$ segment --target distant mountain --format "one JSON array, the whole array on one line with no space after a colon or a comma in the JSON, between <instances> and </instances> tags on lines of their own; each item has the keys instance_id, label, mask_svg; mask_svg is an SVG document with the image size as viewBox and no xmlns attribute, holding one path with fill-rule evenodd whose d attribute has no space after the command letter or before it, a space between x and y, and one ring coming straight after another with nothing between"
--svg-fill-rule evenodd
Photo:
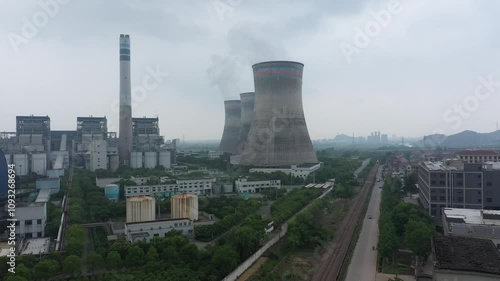
<instances>
[{"instance_id":1,"label":"distant mountain","mask_svg":"<svg viewBox=\"0 0 500 281\"><path fill-rule=\"evenodd\" d=\"M436 134L427 136L424 137L424 142L426 146L439 146L453 148L480 147L489 146L500 146L500 130L488 133L478 133L474 131L467 130L453 135L448 136Z\"/></svg>"},{"instance_id":2,"label":"distant mountain","mask_svg":"<svg viewBox=\"0 0 500 281\"><path fill-rule=\"evenodd\" d=\"M352 142L352 136L350 136L343 134L339 134L338 136L337 134L333 140L333 142Z\"/></svg>"}]
</instances>

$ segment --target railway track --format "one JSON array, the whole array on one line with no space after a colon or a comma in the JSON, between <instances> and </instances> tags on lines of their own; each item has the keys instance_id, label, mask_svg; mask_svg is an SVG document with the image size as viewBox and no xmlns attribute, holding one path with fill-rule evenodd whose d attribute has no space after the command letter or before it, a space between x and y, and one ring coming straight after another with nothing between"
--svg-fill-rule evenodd
<instances>
[{"instance_id":1,"label":"railway track","mask_svg":"<svg viewBox=\"0 0 500 281\"><path fill-rule=\"evenodd\" d=\"M329 255L312 277L311 281L329 281L338 280L341 269L344 263L347 252L359 220L364 208L367 199L370 193L370 189L375 181L376 174L380 164L376 164L370 172L359 195L354 200L353 205L350 209L340 225L339 229L336 233L331 245L331 250Z\"/></svg>"}]
</instances>

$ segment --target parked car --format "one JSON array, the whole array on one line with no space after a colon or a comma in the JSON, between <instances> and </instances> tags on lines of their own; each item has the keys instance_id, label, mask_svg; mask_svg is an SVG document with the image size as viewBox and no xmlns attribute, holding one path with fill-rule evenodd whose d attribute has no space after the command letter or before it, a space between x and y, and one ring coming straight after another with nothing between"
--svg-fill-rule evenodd
<instances>
[{"instance_id":1,"label":"parked car","mask_svg":"<svg viewBox=\"0 0 500 281\"><path fill-rule=\"evenodd\" d=\"M368 219L372 219L372 215L370 213L368 216Z\"/></svg>"}]
</instances>

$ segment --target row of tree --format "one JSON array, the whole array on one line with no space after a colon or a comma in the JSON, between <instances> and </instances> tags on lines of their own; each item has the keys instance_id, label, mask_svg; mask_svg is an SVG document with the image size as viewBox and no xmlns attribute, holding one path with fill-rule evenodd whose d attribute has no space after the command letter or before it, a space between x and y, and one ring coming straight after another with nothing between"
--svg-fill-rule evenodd
<instances>
[{"instance_id":1,"label":"row of tree","mask_svg":"<svg viewBox=\"0 0 500 281\"><path fill-rule=\"evenodd\" d=\"M395 255L400 248L410 249L415 255L426 259L431 250L431 239L433 232L433 222L428 213L423 210L417 205L410 203L405 203L401 202L400 189L403 185L399 179L387 179L382 192L381 209L381 215L379 221L379 243L378 247L379 253L379 258L388 260L391 259L395 262Z\"/></svg>"},{"instance_id":2,"label":"row of tree","mask_svg":"<svg viewBox=\"0 0 500 281\"><path fill-rule=\"evenodd\" d=\"M311 189L301 188L299 189L295 189L289 192L284 196L275 202L271 206L272 219L276 225L280 225L300 210L306 206L314 199L318 197L323 191L318 189Z\"/></svg>"}]
</instances>

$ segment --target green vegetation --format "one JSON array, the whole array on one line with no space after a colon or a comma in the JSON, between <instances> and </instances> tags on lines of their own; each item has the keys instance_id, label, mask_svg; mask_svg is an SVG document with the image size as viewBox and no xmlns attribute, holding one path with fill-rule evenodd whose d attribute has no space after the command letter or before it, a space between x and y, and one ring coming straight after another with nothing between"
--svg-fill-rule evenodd
<instances>
[{"instance_id":1,"label":"green vegetation","mask_svg":"<svg viewBox=\"0 0 500 281\"><path fill-rule=\"evenodd\" d=\"M232 227L240 223L248 216L255 213L259 210L260 206L259 202L255 199L247 200L243 200L239 199L237 207L226 206L219 210L211 207L207 208L203 208L203 210L209 210L218 214L223 218L210 225L202 225L194 227L195 235L195 239L202 241L209 241L213 239L227 231ZM222 196L220 200L213 200L216 206L225 200ZM227 202L232 202L229 198Z\"/></svg>"},{"instance_id":2,"label":"green vegetation","mask_svg":"<svg viewBox=\"0 0 500 281\"><path fill-rule=\"evenodd\" d=\"M414 204L401 202L400 195L401 181L394 179L387 179L384 185L384 190L382 191L381 214L379 221L379 243L378 247L379 253L379 263L392 259L393 266L397 261L398 250L402 247L410 249L414 255L425 258L430 254L431 248L430 242L433 232L432 218L423 210L418 206Z\"/></svg>"},{"instance_id":3,"label":"green vegetation","mask_svg":"<svg viewBox=\"0 0 500 281\"><path fill-rule=\"evenodd\" d=\"M312 200L320 195L324 190L312 189L308 189L302 188L300 189L295 189L291 191L277 201L271 205L272 220L274 221L275 225L280 225L288 219L293 215L306 206Z\"/></svg>"},{"instance_id":4,"label":"green vegetation","mask_svg":"<svg viewBox=\"0 0 500 281\"><path fill-rule=\"evenodd\" d=\"M329 238L327 232L319 222L324 209L328 207L328 198L322 198L313 203L304 211L296 215L294 219L288 224L288 244L295 249L306 245L316 245Z\"/></svg>"}]
</instances>

